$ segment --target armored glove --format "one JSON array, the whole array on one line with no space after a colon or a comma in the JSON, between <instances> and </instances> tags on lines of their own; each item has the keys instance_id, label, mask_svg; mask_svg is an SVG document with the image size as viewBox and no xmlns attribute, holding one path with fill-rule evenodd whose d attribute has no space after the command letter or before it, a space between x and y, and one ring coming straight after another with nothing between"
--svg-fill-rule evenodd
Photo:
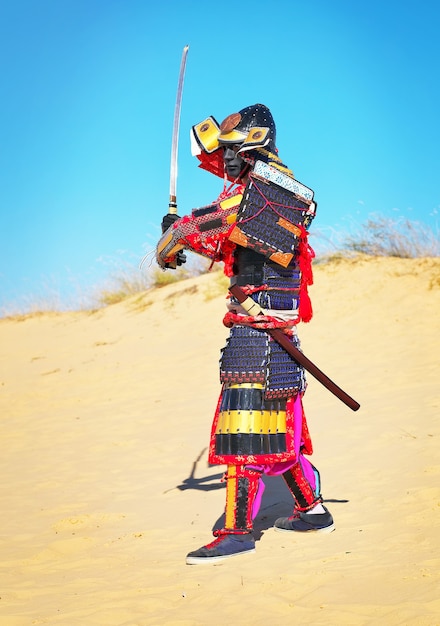
<instances>
[{"instance_id":1,"label":"armored glove","mask_svg":"<svg viewBox=\"0 0 440 626\"><path fill-rule=\"evenodd\" d=\"M176 214L168 213L163 217L161 225L162 233L165 233L170 227L174 223L181 218ZM164 268L171 269L176 269L176 266L180 266L186 263L187 258L184 252L182 250L176 253L175 259L175 263L166 263Z\"/></svg>"},{"instance_id":2,"label":"armored glove","mask_svg":"<svg viewBox=\"0 0 440 626\"><path fill-rule=\"evenodd\" d=\"M176 221L181 218L176 214L168 213L163 217L161 225L162 230L162 234L163 233Z\"/></svg>"}]
</instances>

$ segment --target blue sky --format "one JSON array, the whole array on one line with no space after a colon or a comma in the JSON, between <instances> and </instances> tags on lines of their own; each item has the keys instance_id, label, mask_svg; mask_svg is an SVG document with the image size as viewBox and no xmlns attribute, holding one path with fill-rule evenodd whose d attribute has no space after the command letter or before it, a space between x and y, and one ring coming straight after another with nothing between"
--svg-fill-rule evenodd
<instances>
[{"instance_id":1,"label":"blue sky","mask_svg":"<svg viewBox=\"0 0 440 626\"><path fill-rule=\"evenodd\" d=\"M151 4L143 0L3 0L0 4L0 210L0 309L33 298L47 289L57 292L62 306L102 282L116 258L136 263L158 240L162 215L167 211L171 137L178 73L183 46L189 45L180 130L178 194L179 214L211 202L221 190L222 181L197 168L197 160L190 154L189 127L211 114L220 121L245 106L261 101L271 109L277 125L279 154L300 181L314 189L319 211L312 230L331 238L376 214L425 222L437 232L440 212L439 167L439 10L435 2L372 1L366 4L347 1L246 0L240 3L219 3L167 1Z\"/></svg>"}]
</instances>

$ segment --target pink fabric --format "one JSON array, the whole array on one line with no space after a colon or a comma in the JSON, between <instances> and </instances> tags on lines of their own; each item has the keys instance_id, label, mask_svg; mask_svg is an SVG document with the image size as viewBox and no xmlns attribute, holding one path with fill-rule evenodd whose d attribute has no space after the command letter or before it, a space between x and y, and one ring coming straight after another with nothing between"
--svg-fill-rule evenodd
<instances>
[{"instance_id":1,"label":"pink fabric","mask_svg":"<svg viewBox=\"0 0 440 626\"><path fill-rule=\"evenodd\" d=\"M260 510L262 498L265 488L265 484L261 478L259 478L259 483L257 492L254 501L252 509L252 520L254 520Z\"/></svg>"},{"instance_id":2,"label":"pink fabric","mask_svg":"<svg viewBox=\"0 0 440 626\"><path fill-rule=\"evenodd\" d=\"M308 460L300 451L302 442L302 427L303 413L301 396L299 393L294 400L294 446L296 458L294 461L280 462L268 465L248 465L245 466L257 470L268 476L276 476L282 474L294 466L296 462L300 462L304 475L314 491L316 488L316 479L312 464ZM252 519L255 519L259 511L265 487L263 480L259 477L259 487L254 502L252 512Z\"/></svg>"}]
</instances>

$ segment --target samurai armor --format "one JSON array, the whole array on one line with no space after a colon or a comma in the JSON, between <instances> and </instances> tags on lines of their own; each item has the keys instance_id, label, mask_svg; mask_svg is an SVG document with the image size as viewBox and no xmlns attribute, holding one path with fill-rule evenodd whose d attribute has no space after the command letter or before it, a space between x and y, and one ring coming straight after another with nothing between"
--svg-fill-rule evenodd
<instances>
[{"instance_id":1,"label":"samurai armor","mask_svg":"<svg viewBox=\"0 0 440 626\"><path fill-rule=\"evenodd\" d=\"M229 239L236 244L253 250L286 268L293 259L297 248L315 214L316 205L313 201L314 192L287 174L262 161L257 161L253 170L250 175L237 216L236 224L229 235Z\"/></svg>"},{"instance_id":2,"label":"samurai armor","mask_svg":"<svg viewBox=\"0 0 440 626\"><path fill-rule=\"evenodd\" d=\"M285 482L295 500L295 509L299 511L307 511L313 508L318 502L322 502L320 479L319 471L303 456L299 461L286 471L282 475Z\"/></svg>"},{"instance_id":3,"label":"samurai armor","mask_svg":"<svg viewBox=\"0 0 440 626\"><path fill-rule=\"evenodd\" d=\"M172 261L177 253L184 248L190 250L214 260L218 260L219 244L235 221L238 208L242 198L241 187L235 189L233 194L207 206L193 210L191 215L180 218L167 229L159 241L156 250L156 260L162 268L168 262Z\"/></svg>"},{"instance_id":4,"label":"samurai armor","mask_svg":"<svg viewBox=\"0 0 440 626\"><path fill-rule=\"evenodd\" d=\"M226 482L225 531L240 533L248 532L252 530L253 508L254 502L258 491L261 472L257 470L240 466L229 465L225 476Z\"/></svg>"},{"instance_id":5,"label":"samurai armor","mask_svg":"<svg viewBox=\"0 0 440 626\"><path fill-rule=\"evenodd\" d=\"M286 398L294 394L304 392L306 384L304 370L286 351L263 330L255 329L251 327L237 325L232 328L226 344L222 351L220 362L220 379L222 383L243 383L248 382L265 384L264 395L266 399L281 398ZM291 339L295 347L299 348L299 341L295 334Z\"/></svg>"},{"instance_id":6,"label":"samurai armor","mask_svg":"<svg viewBox=\"0 0 440 626\"><path fill-rule=\"evenodd\" d=\"M286 438L287 431L286 408L286 400L266 400L264 396L264 390L262 385L254 384L232 384L224 388L219 409L216 431L216 453L220 455L232 455L236 456L245 455L272 455L285 454L288 450Z\"/></svg>"}]
</instances>

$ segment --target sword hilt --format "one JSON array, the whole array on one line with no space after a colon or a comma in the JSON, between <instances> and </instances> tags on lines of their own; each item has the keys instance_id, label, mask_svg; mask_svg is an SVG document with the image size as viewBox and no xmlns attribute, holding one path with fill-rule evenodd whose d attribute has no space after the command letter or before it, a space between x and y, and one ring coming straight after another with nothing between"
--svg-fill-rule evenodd
<instances>
[{"instance_id":1,"label":"sword hilt","mask_svg":"<svg viewBox=\"0 0 440 626\"><path fill-rule=\"evenodd\" d=\"M169 204L168 206L169 210L168 212L171 214L177 214L177 201L176 196L172 195L170 195Z\"/></svg>"}]
</instances>

